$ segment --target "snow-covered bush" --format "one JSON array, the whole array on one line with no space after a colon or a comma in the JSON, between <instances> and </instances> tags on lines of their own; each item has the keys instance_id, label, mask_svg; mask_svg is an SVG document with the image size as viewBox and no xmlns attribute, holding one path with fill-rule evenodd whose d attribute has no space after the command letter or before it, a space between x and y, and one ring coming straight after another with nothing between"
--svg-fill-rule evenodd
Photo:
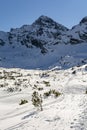
<instances>
[{"instance_id":1,"label":"snow-covered bush","mask_svg":"<svg viewBox=\"0 0 87 130\"><path fill-rule=\"evenodd\" d=\"M28 103L28 101L24 99L23 101L22 98L20 103L18 104L21 105Z\"/></svg>"},{"instance_id":2,"label":"snow-covered bush","mask_svg":"<svg viewBox=\"0 0 87 130\"><path fill-rule=\"evenodd\" d=\"M87 93L87 87L85 93L86 95Z\"/></svg>"},{"instance_id":3,"label":"snow-covered bush","mask_svg":"<svg viewBox=\"0 0 87 130\"><path fill-rule=\"evenodd\" d=\"M39 92L34 91L32 95L32 104L36 107L42 111L43 110L42 106L42 102L43 102L41 94L37 93Z\"/></svg>"},{"instance_id":4,"label":"snow-covered bush","mask_svg":"<svg viewBox=\"0 0 87 130\"><path fill-rule=\"evenodd\" d=\"M55 98L61 95L61 93L60 92L55 90L54 88L53 90L49 90L49 91L44 93L44 97L47 97L52 95L53 94Z\"/></svg>"},{"instance_id":5,"label":"snow-covered bush","mask_svg":"<svg viewBox=\"0 0 87 130\"><path fill-rule=\"evenodd\" d=\"M43 81L43 82L48 88L50 86L50 82L48 81Z\"/></svg>"}]
</instances>

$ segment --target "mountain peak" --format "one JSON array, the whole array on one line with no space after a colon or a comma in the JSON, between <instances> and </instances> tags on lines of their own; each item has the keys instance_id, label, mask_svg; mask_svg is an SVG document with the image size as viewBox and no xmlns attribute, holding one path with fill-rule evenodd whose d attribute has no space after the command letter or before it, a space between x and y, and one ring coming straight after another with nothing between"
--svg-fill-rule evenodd
<instances>
[{"instance_id":1,"label":"mountain peak","mask_svg":"<svg viewBox=\"0 0 87 130\"><path fill-rule=\"evenodd\" d=\"M46 20L47 19L52 19L48 17L49 16L41 15L38 19Z\"/></svg>"},{"instance_id":2,"label":"mountain peak","mask_svg":"<svg viewBox=\"0 0 87 130\"><path fill-rule=\"evenodd\" d=\"M48 30L48 28L52 30L53 29L54 29L60 33L60 32L64 32L68 30L69 29L64 26L56 22L52 19L47 16L42 15L31 25L38 26L41 28L45 28L46 29L47 28Z\"/></svg>"},{"instance_id":3,"label":"mountain peak","mask_svg":"<svg viewBox=\"0 0 87 130\"><path fill-rule=\"evenodd\" d=\"M43 25L47 24L56 23L55 21L48 17L43 15L41 15L33 24L39 25Z\"/></svg>"},{"instance_id":4,"label":"mountain peak","mask_svg":"<svg viewBox=\"0 0 87 130\"><path fill-rule=\"evenodd\" d=\"M79 22L82 23L87 23L87 16L86 16Z\"/></svg>"}]
</instances>

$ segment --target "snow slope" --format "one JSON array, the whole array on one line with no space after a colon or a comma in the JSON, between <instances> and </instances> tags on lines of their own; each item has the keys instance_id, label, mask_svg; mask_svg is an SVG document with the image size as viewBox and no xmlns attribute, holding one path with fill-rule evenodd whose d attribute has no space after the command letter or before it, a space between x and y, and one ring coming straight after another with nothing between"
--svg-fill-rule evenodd
<instances>
[{"instance_id":1,"label":"snow slope","mask_svg":"<svg viewBox=\"0 0 87 130\"><path fill-rule=\"evenodd\" d=\"M32 69L38 69L36 68L43 69L47 69L52 67L57 66L60 68L67 68L77 65L87 64L87 50L87 24L87 17L83 18L79 24L75 26L71 29L68 29L62 25L58 23L57 23L50 18L46 16L41 16L31 25L23 25L22 27L14 29L11 29L10 32L0 32L0 67L13 68Z\"/></svg>"},{"instance_id":2,"label":"snow slope","mask_svg":"<svg viewBox=\"0 0 87 130\"><path fill-rule=\"evenodd\" d=\"M74 45L68 44L69 45L61 44L63 45L59 44L54 46L54 45L49 48L49 52L46 54L45 55L41 54L40 49L35 47L32 49L28 49L25 47L21 47L23 46L12 48L12 46L5 46L1 48L0 53L0 67L12 68L16 68L33 69L38 69L36 68L42 69L46 69L51 68L55 66L57 66L63 68L67 68L78 65L86 64L87 62L87 43L81 43L83 44L78 44Z\"/></svg>"},{"instance_id":3,"label":"snow slope","mask_svg":"<svg viewBox=\"0 0 87 130\"><path fill-rule=\"evenodd\" d=\"M7 69L1 68L0 71L0 80L1 78L0 87L0 130L42 130L46 129L51 130L86 130L87 128L87 97L86 93L87 85L87 66L85 65L80 67L76 67L66 70L43 70L45 71L39 70L33 70L13 69ZM31 100L33 91L37 91L40 95L41 93L43 101L42 107L43 105L43 111L38 110L33 106ZM49 91L50 90L60 91L61 95L55 98L54 94L50 95L52 96L44 97L44 93ZM27 103L23 105L19 105L19 104L22 98L23 99L28 100L28 103ZM49 82L49 85L46 84L46 82ZM41 88L43 89L38 89Z\"/></svg>"}]
</instances>

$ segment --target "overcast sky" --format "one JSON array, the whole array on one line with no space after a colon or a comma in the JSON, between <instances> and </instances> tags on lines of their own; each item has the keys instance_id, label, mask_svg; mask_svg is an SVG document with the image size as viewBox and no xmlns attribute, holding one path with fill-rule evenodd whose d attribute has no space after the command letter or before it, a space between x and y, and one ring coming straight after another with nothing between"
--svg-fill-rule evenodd
<instances>
[{"instance_id":1,"label":"overcast sky","mask_svg":"<svg viewBox=\"0 0 87 130\"><path fill-rule=\"evenodd\" d=\"M57 22L62 24L70 28L75 25L78 24L81 19L85 16L87 16L87 0L0 0L0 30L7 31L11 30L10 29L10 28L14 28L19 27L25 24L30 24L34 22L39 16L44 15L50 17Z\"/></svg>"}]
</instances>

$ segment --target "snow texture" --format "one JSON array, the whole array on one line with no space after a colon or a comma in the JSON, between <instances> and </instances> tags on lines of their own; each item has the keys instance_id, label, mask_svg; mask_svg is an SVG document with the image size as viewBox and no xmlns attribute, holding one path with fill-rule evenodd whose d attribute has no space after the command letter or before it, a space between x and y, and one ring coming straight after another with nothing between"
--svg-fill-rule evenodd
<instances>
[{"instance_id":1,"label":"snow texture","mask_svg":"<svg viewBox=\"0 0 87 130\"><path fill-rule=\"evenodd\" d=\"M45 71L39 70L33 70L13 69L7 69L1 68L0 71L0 80L1 78L0 87L0 130L42 130L46 129L51 130L59 130L57 129L64 130L86 130L87 126L87 97L86 93L87 85L87 69L86 71L87 66L85 65L80 67L76 67L66 70L43 70ZM38 110L33 106L31 100L33 91L37 91L40 95L41 93L43 101L42 107L43 105L43 111ZM47 96L49 97L44 97L44 93L50 91L48 90L53 90L58 91L62 94L58 97L56 97L53 95ZM23 105L19 105L19 104L22 98L28 101L29 102ZM49 82L50 85L48 86L44 83ZM39 88L43 88L44 89L39 89Z\"/></svg>"}]
</instances>

